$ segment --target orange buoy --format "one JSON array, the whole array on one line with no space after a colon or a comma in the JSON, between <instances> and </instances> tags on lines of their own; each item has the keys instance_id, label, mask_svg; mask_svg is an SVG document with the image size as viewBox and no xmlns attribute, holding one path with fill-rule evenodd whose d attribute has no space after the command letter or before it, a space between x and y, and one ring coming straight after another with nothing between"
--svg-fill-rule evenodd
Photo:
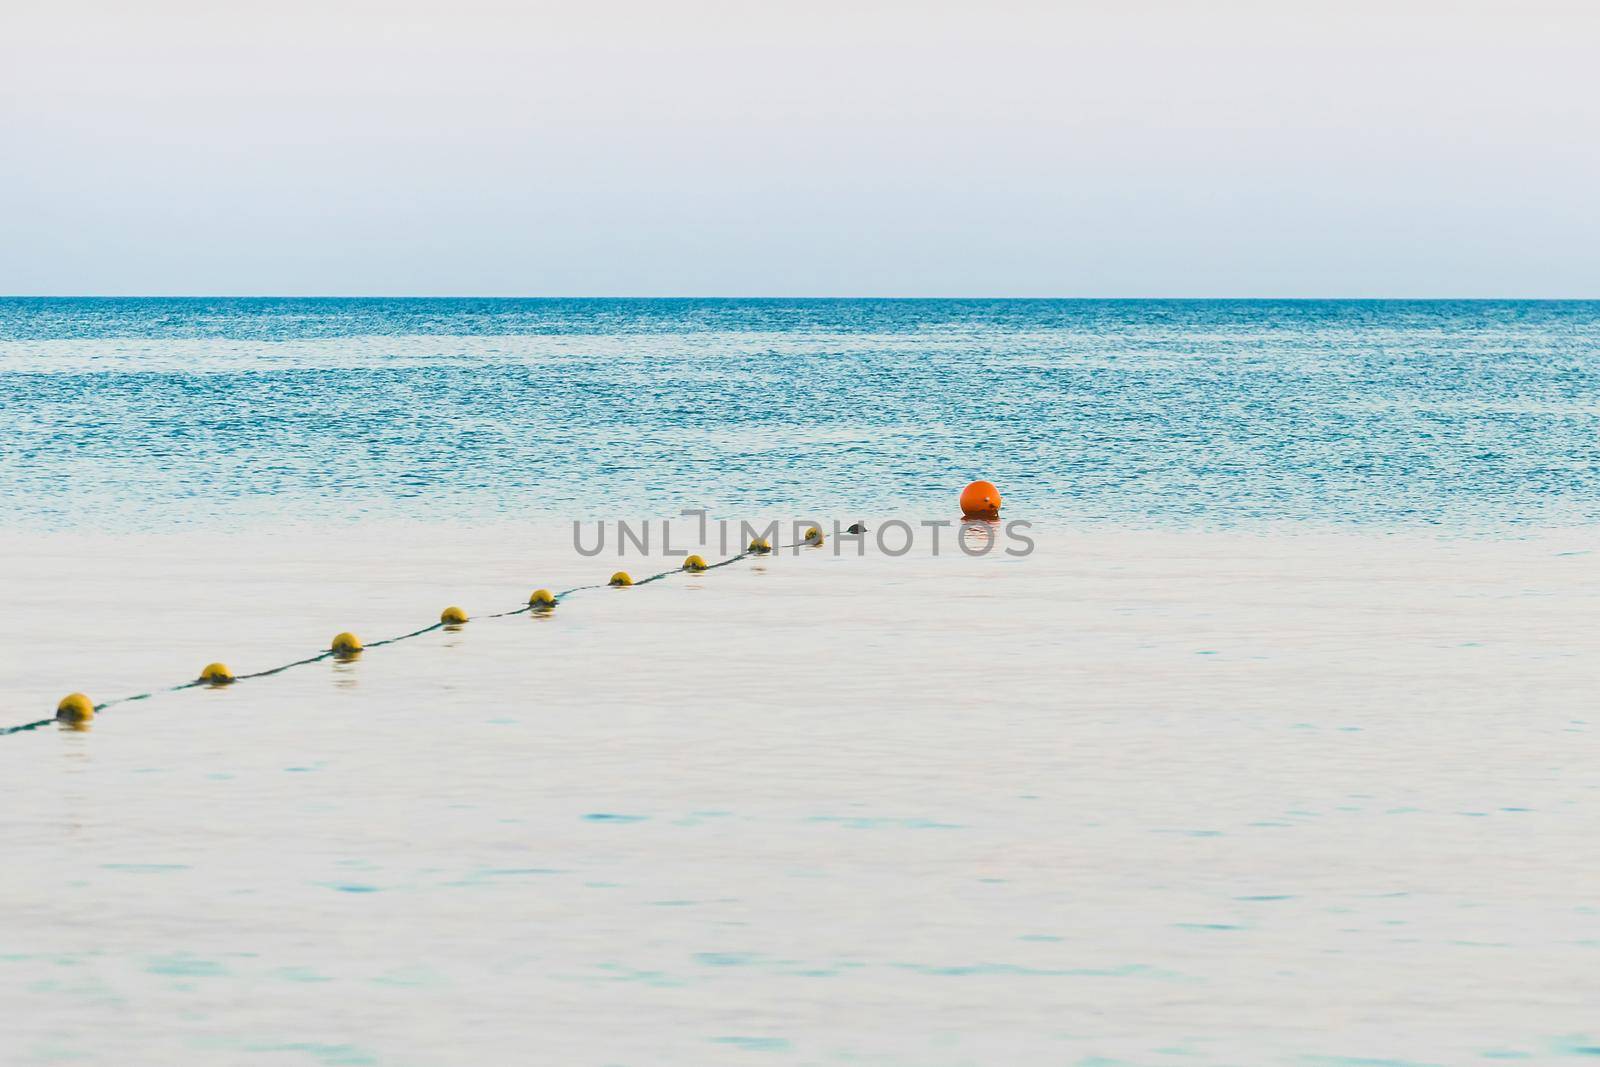
<instances>
[{"instance_id":1,"label":"orange buoy","mask_svg":"<svg viewBox=\"0 0 1600 1067\"><path fill-rule=\"evenodd\" d=\"M1002 501L1001 494L991 482L981 480L972 482L962 491L960 498L960 506L965 518L971 519L998 520Z\"/></svg>"}]
</instances>

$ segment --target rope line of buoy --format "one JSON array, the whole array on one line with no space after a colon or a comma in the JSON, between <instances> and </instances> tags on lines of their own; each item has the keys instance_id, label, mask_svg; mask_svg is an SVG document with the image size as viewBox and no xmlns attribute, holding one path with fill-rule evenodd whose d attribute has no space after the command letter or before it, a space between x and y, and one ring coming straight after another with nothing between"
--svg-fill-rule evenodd
<instances>
[{"instance_id":1,"label":"rope line of buoy","mask_svg":"<svg viewBox=\"0 0 1600 1067\"><path fill-rule=\"evenodd\" d=\"M61 699L54 717L0 729L0 736L36 730L57 723L80 729L107 708L204 686L216 688L267 677L332 658L351 660L370 649L387 646L466 623L470 617L459 607L451 606L444 609L438 622L405 634L365 643L348 631L335 635L329 647L311 656L260 671L236 675L218 661L204 667L197 678L183 683L95 704L83 693L73 693ZM688 555L679 567L635 580L625 571L617 571L606 583L579 586L556 593L544 588L535 590L523 606L483 617L493 619L532 613L548 613L570 595L595 589L632 587L658 581L679 573L700 574L782 549L822 546L824 537L820 528L812 525L798 544L774 546L768 538L756 537L743 552L712 564L699 555Z\"/></svg>"}]
</instances>

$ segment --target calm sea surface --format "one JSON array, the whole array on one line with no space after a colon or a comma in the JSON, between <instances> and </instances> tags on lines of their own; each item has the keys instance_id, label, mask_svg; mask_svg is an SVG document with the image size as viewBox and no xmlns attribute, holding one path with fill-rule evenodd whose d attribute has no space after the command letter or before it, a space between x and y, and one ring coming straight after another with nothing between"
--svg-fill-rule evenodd
<instances>
[{"instance_id":1,"label":"calm sea surface","mask_svg":"<svg viewBox=\"0 0 1600 1067\"><path fill-rule=\"evenodd\" d=\"M1593 1062L1600 1053L1600 732L1594 728L1600 681L1600 304L205 300L0 300L0 726L37 725L0 737L0 1064L454 1067L463 1064L960 1067L1200 1064L1350 1067ZM851 551L842 539L688 575L666 559L579 556L565 518L669 516L690 505L728 516L939 517L980 473L1005 490L1007 518L1035 520L1033 554ZM76 690L108 704L85 732L51 722L56 700ZM583 588L549 614L510 614L538 587ZM238 685L173 689L215 660L241 674ZM350 662L315 657L343 629L370 645ZM618 566L663 580L605 589ZM473 616L464 627L430 628L446 604Z\"/></svg>"},{"instance_id":2,"label":"calm sea surface","mask_svg":"<svg viewBox=\"0 0 1600 1067\"><path fill-rule=\"evenodd\" d=\"M444 519L674 513L682 506L823 513L924 507L970 477L989 477L1028 515L1094 522L1209 524L1265 519L1341 524L1560 525L1600 517L1600 303L181 299L0 299L0 490L7 524L162 527L194 520L250 521L253 514Z\"/></svg>"}]
</instances>

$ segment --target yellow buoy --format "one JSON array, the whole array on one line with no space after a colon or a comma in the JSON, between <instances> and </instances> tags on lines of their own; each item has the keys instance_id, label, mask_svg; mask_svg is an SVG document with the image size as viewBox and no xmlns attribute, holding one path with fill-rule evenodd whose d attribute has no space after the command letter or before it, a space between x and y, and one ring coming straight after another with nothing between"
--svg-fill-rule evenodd
<instances>
[{"instance_id":1,"label":"yellow buoy","mask_svg":"<svg viewBox=\"0 0 1600 1067\"><path fill-rule=\"evenodd\" d=\"M691 572L702 572L708 570L708 565L704 558L697 554L687 556L681 569Z\"/></svg>"},{"instance_id":2,"label":"yellow buoy","mask_svg":"<svg viewBox=\"0 0 1600 1067\"><path fill-rule=\"evenodd\" d=\"M534 591L530 596L528 602L529 606L536 610L548 610L556 606L556 598L550 590L541 588Z\"/></svg>"},{"instance_id":3,"label":"yellow buoy","mask_svg":"<svg viewBox=\"0 0 1600 1067\"><path fill-rule=\"evenodd\" d=\"M803 539L805 544L819 546L824 543L824 536L822 530L816 526L811 526L806 531Z\"/></svg>"},{"instance_id":4,"label":"yellow buoy","mask_svg":"<svg viewBox=\"0 0 1600 1067\"><path fill-rule=\"evenodd\" d=\"M215 686L227 685L235 681L235 676L225 664L218 662L214 662L205 666L200 672L197 680Z\"/></svg>"},{"instance_id":5,"label":"yellow buoy","mask_svg":"<svg viewBox=\"0 0 1600 1067\"><path fill-rule=\"evenodd\" d=\"M747 551L757 554L765 554L772 552L772 546L770 540L765 537L758 537L751 541Z\"/></svg>"},{"instance_id":6,"label":"yellow buoy","mask_svg":"<svg viewBox=\"0 0 1600 1067\"><path fill-rule=\"evenodd\" d=\"M342 632L334 637L331 644L331 651L340 658L349 658L359 654L363 649L363 643L351 632Z\"/></svg>"},{"instance_id":7,"label":"yellow buoy","mask_svg":"<svg viewBox=\"0 0 1600 1067\"><path fill-rule=\"evenodd\" d=\"M609 585L613 587L626 587L634 584L630 576L625 571L620 571L613 574L609 581Z\"/></svg>"},{"instance_id":8,"label":"yellow buoy","mask_svg":"<svg viewBox=\"0 0 1600 1067\"><path fill-rule=\"evenodd\" d=\"M57 707L56 718L60 721L73 724L82 724L91 721L95 715L94 704L84 693L73 693L62 698Z\"/></svg>"},{"instance_id":9,"label":"yellow buoy","mask_svg":"<svg viewBox=\"0 0 1600 1067\"><path fill-rule=\"evenodd\" d=\"M457 606L449 606L442 611L440 617L441 624L452 625L459 625L467 622L469 617L463 609Z\"/></svg>"}]
</instances>

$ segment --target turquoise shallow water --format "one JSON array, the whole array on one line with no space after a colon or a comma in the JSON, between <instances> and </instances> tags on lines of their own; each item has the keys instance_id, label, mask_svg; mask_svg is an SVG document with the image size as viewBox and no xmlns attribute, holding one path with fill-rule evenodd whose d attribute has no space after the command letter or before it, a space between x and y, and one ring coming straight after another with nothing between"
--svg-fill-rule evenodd
<instances>
[{"instance_id":1,"label":"turquoise shallow water","mask_svg":"<svg viewBox=\"0 0 1600 1067\"><path fill-rule=\"evenodd\" d=\"M273 516L459 519L662 514L697 505L734 515L764 508L820 515L926 507L972 476L990 477L1030 516L1089 522L1208 525L1268 521L1492 527L1584 523L1600 516L1600 303L1486 302L879 301L180 299L11 299L0 301L0 488L8 524L128 528Z\"/></svg>"}]
</instances>

